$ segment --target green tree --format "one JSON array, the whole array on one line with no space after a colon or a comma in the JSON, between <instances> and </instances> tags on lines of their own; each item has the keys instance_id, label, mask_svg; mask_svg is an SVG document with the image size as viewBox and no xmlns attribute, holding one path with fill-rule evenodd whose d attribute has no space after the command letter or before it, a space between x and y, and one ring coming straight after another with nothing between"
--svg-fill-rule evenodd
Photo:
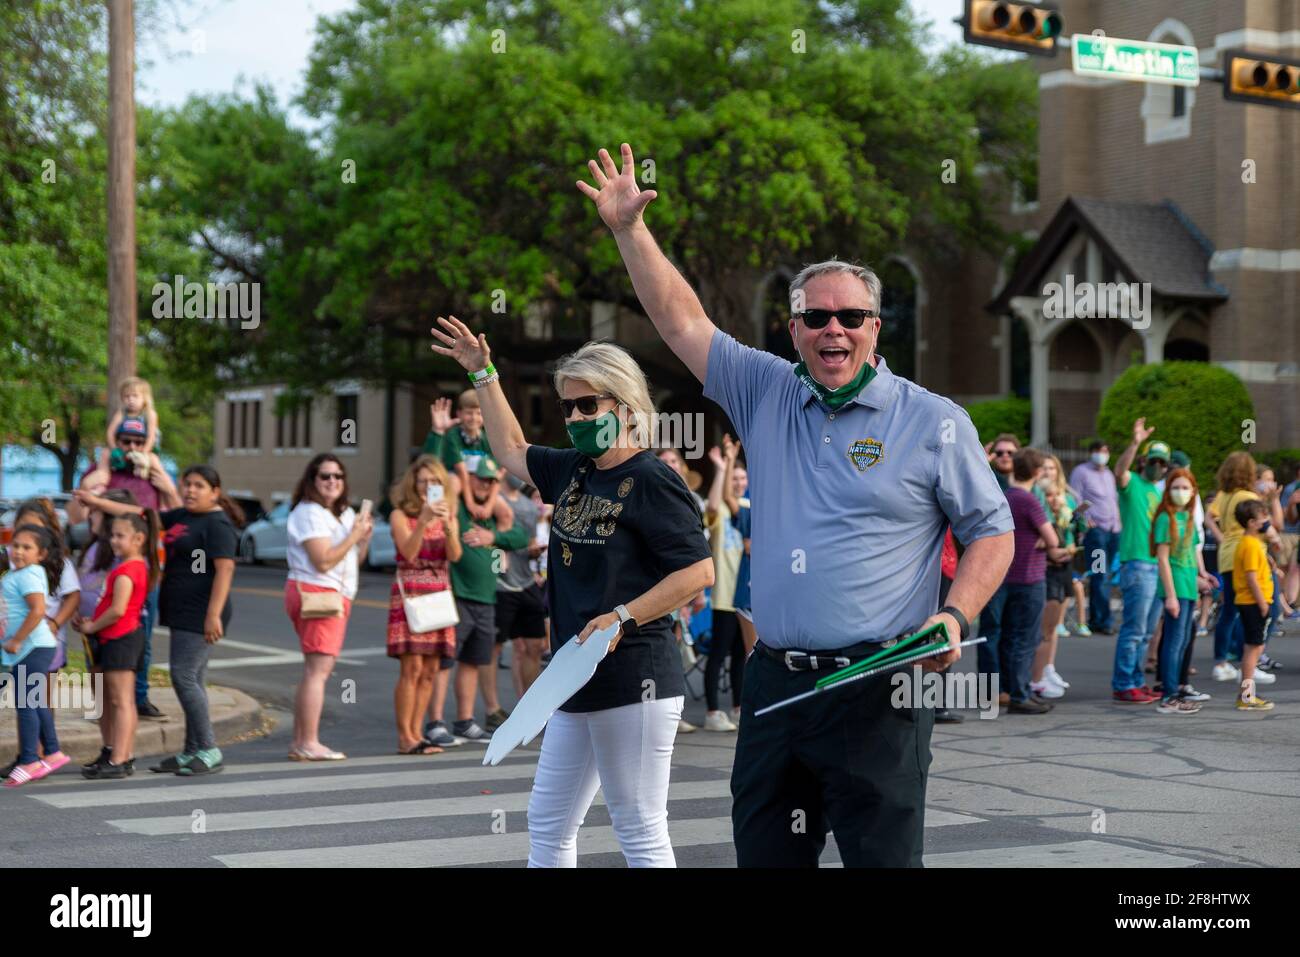
<instances>
[{"instance_id":1,"label":"green tree","mask_svg":"<svg viewBox=\"0 0 1300 957\"><path fill-rule=\"evenodd\" d=\"M1220 367L1198 362L1171 361L1131 366L1105 391L1097 417L1097 432L1113 451L1123 449L1132 441L1133 422L1143 416L1148 426L1156 428L1151 438L1187 452L1202 488L1212 487L1215 472L1229 452L1244 449L1243 432L1256 415L1246 386L1232 373Z\"/></svg>"},{"instance_id":2,"label":"green tree","mask_svg":"<svg viewBox=\"0 0 1300 957\"><path fill-rule=\"evenodd\" d=\"M561 336L586 337L593 301L638 306L612 241L574 185L598 147L632 142L644 182L659 191L650 224L720 325L747 338L759 280L773 268L828 254L870 261L910 240L951 255L998 232L985 213L975 162L1020 165L1035 146L1019 121L1037 93L1028 69L993 67L973 56L925 57L904 0L725 0L687 5L675 0L549 0L528 4L476 0L360 0L352 10L320 21L301 104L320 125L317 136L295 131L268 93L191 102L171 117L169 133L181 162L161 189L170 204L207 223L200 242L208 265L263 283L263 327L242 335L214 335L195 352L205 368L232 364L240 373L311 389L343 375L378 381L429 377L428 329L437 313L456 312L498 336L509 336L528 309L546 315Z\"/></svg>"}]
</instances>

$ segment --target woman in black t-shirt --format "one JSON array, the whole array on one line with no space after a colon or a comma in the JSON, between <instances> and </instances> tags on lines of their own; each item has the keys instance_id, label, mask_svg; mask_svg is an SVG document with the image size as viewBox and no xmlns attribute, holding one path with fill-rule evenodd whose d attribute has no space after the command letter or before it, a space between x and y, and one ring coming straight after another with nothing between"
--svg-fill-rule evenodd
<instances>
[{"instance_id":1,"label":"woman in black t-shirt","mask_svg":"<svg viewBox=\"0 0 1300 957\"><path fill-rule=\"evenodd\" d=\"M544 501L555 506L550 533L547 588L553 653L576 635L579 641L614 624L621 627L592 679L559 709L548 722L529 805L530 866L577 866L577 832L598 788L603 791L615 833L629 866L676 866L667 828L667 797L672 750L684 699L684 682L669 613L713 582L713 564L696 504L682 479L649 451L654 414L644 374L626 351L611 343L591 342L559 361L554 379L574 449L554 449L528 444L498 382L484 335L476 337L455 317L434 330L434 350L453 357L467 370L478 393L490 444L500 463L520 479L538 488Z\"/></svg>"},{"instance_id":2,"label":"woman in black t-shirt","mask_svg":"<svg viewBox=\"0 0 1300 957\"><path fill-rule=\"evenodd\" d=\"M216 772L224 766L211 723L205 681L211 646L222 638L231 618L230 593L237 550L237 527L243 524L243 512L222 492L219 474L209 466L195 465L185 470L181 477L181 508L161 512L166 559L160 591L160 620L170 628L170 668L172 683L187 720L183 750L151 767L151 771L185 776Z\"/></svg>"}]
</instances>

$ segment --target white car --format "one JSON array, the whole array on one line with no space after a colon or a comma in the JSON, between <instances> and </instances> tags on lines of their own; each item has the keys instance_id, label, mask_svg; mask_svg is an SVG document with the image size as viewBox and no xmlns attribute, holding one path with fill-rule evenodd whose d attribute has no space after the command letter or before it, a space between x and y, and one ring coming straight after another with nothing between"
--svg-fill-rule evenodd
<instances>
[{"instance_id":1,"label":"white car","mask_svg":"<svg viewBox=\"0 0 1300 957\"><path fill-rule=\"evenodd\" d=\"M238 552L239 560L251 564L269 560L285 560L287 549L287 520L292 507L287 499L278 503L265 517L250 524L244 529L240 539Z\"/></svg>"},{"instance_id":2,"label":"white car","mask_svg":"<svg viewBox=\"0 0 1300 957\"><path fill-rule=\"evenodd\" d=\"M239 543L239 560L252 564L270 560L285 561L287 553L287 524L291 504L286 500L276 505L264 518L250 524L244 530ZM366 563L369 568L391 568L396 566L396 552L388 523L376 516L371 546Z\"/></svg>"}]
</instances>

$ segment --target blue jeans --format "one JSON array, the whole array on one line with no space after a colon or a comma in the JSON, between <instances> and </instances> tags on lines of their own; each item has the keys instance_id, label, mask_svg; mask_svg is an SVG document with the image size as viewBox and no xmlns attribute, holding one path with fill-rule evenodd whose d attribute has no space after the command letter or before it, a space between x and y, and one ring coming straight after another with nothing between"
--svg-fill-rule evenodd
<instances>
[{"instance_id":1,"label":"blue jeans","mask_svg":"<svg viewBox=\"0 0 1300 957\"><path fill-rule=\"evenodd\" d=\"M1120 534L1093 527L1086 532L1083 544L1088 569L1089 595L1088 624L1091 630L1109 630L1113 627L1110 600L1109 572L1112 559L1118 549ZM1095 554L1099 550L1105 554L1104 572L1092 574Z\"/></svg>"},{"instance_id":2,"label":"blue jeans","mask_svg":"<svg viewBox=\"0 0 1300 957\"><path fill-rule=\"evenodd\" d=\"M978 635L987 638L986 642L977 646L977 668L980 673L992 675L1000 674L1000 645L1003 633L1002 618L1007 595L1007 587L1004 583L995 591L980 614Z\"/></svg>"},{"instance_id":3,"label":"blue jeans","mask_svg":"<svg viewBox=\"0 0 1300 957\"><path fill-rule=\"evenodd\" d=\"M1112 680L1113 691L1120 692L1146 686L1143 671L1146 648L1160 615L1161 605L1155 598L1158 580L1158 565L1153 562L1132 560L1122 563L1120 570L1120 584L1123 602L1123 618L1117 639Z\"/></svg>"},{"instance_id":4,"label":"blue jeans","mask_svg":"<svg viewBox=\"0 0 1300 957\"><path fill-rule=\"evenodd\" d=\"M57 648L38 648L31 651L11 669L14 676L20 751L18 762L22 766L36 762L39 757L37 746L39 742L47 756L60 750L49 697L50 689L46 674L57 653ZM27 697L30 690L41 682L46 682L43 707L27 707Z\"/></svg>"},{"instance_id":5,"label":"blue jeans","mask_svg":"<svg viewBox=\"0 0 1300 957\"><path fill-rule=\"evenodd\" d=\"M1196 602L1188 599L1179 599L1179 614L1177 618L1170 615L1167 608L1164 612L1164 621L1159 653L1158 673L1163 687L1163 695L1167 698L1174 696L1179 690L1184 653L1194 633Z\"/></svg>"},{"instance_id":6,"label":"blue jeans","mask_svg":"<svg viewBox=\"0 0 1300 957\"><path fill-rule=\"evenodd\" d=\"M1216 662L1231 660L1240 660L1244 641L1244 634L1234 600L1234 589L1232 571L1219 573L1222 580L1222 598L1219 618L1215 628L1214 643L1214 658Z\"/></svg>"},{"instance_id":7,"label":"blue jeans","mask_svg":"<svg viewBox=\"0 0 1300 957\"><path fill-rule=\"evenodd\" d=\"M1045 603L1045 581L1030 584L1005 584L1006 597L1002 612L1002 648L1000 652L1002 689L1008 693L1012 702L1025 702L1029 699L1034 655L1042 637L1041 626Z\"/></svg>"},{"instance_id":8,"label":"blue jeans","mask_svg":"<svg viewBox=\"0 0 1300 957\"><path fill-rule=\"evenodd\" d=\"M136 698L138 706L145 704L148 700L148 676L152 656L151 649L151 640L154 626L158 617L159 588L155 587L149 594L144 607L141 612L141 623L145 634L144 649L141 665L136 677Z\"/></svg>"}]
</instances>

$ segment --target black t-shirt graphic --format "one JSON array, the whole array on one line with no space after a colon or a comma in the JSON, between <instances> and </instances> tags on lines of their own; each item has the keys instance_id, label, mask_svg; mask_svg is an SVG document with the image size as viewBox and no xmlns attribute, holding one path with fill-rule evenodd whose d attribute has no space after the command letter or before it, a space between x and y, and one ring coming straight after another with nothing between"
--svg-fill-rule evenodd
<instances>
[{"instance_id":1,"label":"black t-shirt graphic","mask_svg":"<svg viewBox=\"0 0 1300 957\"><path fill-rule=\"evenodd\" d=\"M602 471L578 451L532 446L527 450L527 468L544 501L555 506L550 530L547 589L552 620L551 641L553 653L584 628L590 620L636 598L673 573L712 556L700 531L701 515L682 478L648 452L639 453L617 467ZM645 680L654 680L652 698L661 699L685 694L685 683L668 615L638 625L638 634L622 637L614 651L601 662L592 680L561 707L566 712L590 712L647 701Z\"/></svg>"},{"instance_id":2,"label":"black t-shirt graphic","mask_svg":"<svg viewBox=\"0 0 1300 957\"><path fill-rule=\"evenodd\" d=\"M200 634L203 630L215 574L215 559L236 559L237 531L224 511L194 513L182 508L161 513L166 562L159 594L160 621L171 628ZM228 597L221 615L223 630L228 626L233 610ZM200 565L195 550L203 552L203 560Z\"/></svg>"}]
</instances>

